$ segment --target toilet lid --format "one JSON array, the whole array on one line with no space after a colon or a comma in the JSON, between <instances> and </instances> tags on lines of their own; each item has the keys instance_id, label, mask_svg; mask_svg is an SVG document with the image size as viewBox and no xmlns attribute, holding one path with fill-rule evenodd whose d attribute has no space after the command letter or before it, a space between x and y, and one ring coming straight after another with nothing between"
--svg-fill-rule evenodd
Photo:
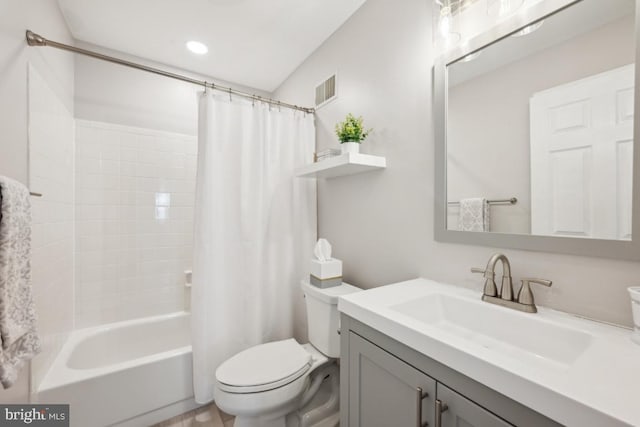
<instances>
[{"instance_id":1,"label":"toilet lid","mask_svg":"<svg viewBox=\"0 0 640 427\"><path fill-rule=\"evenodd\" d=\"M272 342L252 347L237 354L220 365L216 372L216 379L220 384L237 388L251 388L254 393L259 389L266 390L287 384L296 379L309 369L311 362L311 356L294 338L281 341Z\"/></svg>"}]
</instances>

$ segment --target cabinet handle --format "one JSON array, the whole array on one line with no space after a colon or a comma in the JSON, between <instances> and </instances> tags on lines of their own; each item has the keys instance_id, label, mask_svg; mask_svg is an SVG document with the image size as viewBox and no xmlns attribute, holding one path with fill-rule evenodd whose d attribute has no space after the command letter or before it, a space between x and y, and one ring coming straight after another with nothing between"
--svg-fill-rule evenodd
<instances>
[{"instance_id":1,"label":"cabinet handle","mask_svg":"<svg viewBox=\"0 0 640 427\"><path fill-rule=\"evenodd\" d=\"M428 422L422 423L422 400L427 397L428 397L428 393L423 391L422 387L416 387L416 405L417 403L416 420L417 418L416 425L418 427L424 427L428 426Z\"/></svg>"},{"instance_id":2,"label":"cabinet handle","mask_svg":"<svg viewBox=\"0 0 640 427\"><path fill-rule=\"evenodd\" d=\"M447 411L449 406L441 401L441 400L437 399L435 401L435 427L441 427L442 425L442 413Z\"/></svg>"}]
</instances>

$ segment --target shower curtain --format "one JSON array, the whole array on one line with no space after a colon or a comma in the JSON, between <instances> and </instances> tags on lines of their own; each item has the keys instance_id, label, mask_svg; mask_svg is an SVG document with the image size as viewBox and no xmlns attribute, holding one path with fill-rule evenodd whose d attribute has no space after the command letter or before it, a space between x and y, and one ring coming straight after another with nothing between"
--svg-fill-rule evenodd
<instances>
[{"instance_id":1,"label":"shower curtain","mask_svg":"<svg viewBox=\"0 0 640 427\"><path fill-rule=\"evenodd\" d=\"M312 161L315 144L314 115L298 111L274 108L265 103L248 101L209 91L201 94L199 101L199 132L194 235L194 255L191 304L192 318L193 374L196 401L203 404L212 400L216 369L223 361L241 350L264 342L293 337L294 319L301 317L303 302L298 281L305 276L316 237L316 192L314 181L294 177L294 169Z\"/></svg>"}]
</instances>

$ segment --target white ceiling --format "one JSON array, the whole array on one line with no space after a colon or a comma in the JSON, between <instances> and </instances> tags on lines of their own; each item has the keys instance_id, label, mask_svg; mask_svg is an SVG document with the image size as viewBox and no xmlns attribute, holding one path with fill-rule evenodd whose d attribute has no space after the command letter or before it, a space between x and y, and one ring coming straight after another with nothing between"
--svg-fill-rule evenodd
<instances>
[{"instance_id":1,"label":"white ceiling","mask_svg":"<svg viewBox=\"0 0 640 427\"><path fill-rule=\"evenodd\" d=\"M217 78L269 92L273 91L318 47L356 11L367 0L108 0L58 0L71 32L76 39ZM185 49L185 43L190 40L198 40L208 45L209 53L203 56L194 55Z\"/></svg>"}]
</instances>

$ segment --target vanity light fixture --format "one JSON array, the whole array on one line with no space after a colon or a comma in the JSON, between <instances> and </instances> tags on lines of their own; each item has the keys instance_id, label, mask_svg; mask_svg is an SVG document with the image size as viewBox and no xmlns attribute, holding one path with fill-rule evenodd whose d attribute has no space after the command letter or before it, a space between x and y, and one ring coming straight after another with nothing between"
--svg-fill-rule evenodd
<instances>
[{"instance_id":1,"label":"vanity light fixture","mask_svg":"<svg viewBox=\"0 0 640 427\"><path fill-rule=\"evenodd\" d=\"M513 34L512 33L512 37L520 37L528 35L534 32L540 28L543 24L545 20L541 20L539 21L534 23L521 29L521 30Z\"/></svg>"},{"instance_id":2,"label":"vanity light fixture","mask_svg":"<svg viewBox=\"0 0 640 427\"><path fill-rule=\"evenodd\" d=\"M487 0L487 13L489 16L504 17L512 13L522 6L524 0Z\"/></svg>"},{"instance_id":3,"label":"vanity light fixture","mask_svg":"<svg viewBox=\"0 0 640 427\"><path fill-rule=\"evenodd\" d=\"M200 42L192 40L186 43L186 45L187 49L191 51L191 52L199 55L203 55L207 53L208 51L208 47L204 44Z\"/></svg>"}]
</instances>

